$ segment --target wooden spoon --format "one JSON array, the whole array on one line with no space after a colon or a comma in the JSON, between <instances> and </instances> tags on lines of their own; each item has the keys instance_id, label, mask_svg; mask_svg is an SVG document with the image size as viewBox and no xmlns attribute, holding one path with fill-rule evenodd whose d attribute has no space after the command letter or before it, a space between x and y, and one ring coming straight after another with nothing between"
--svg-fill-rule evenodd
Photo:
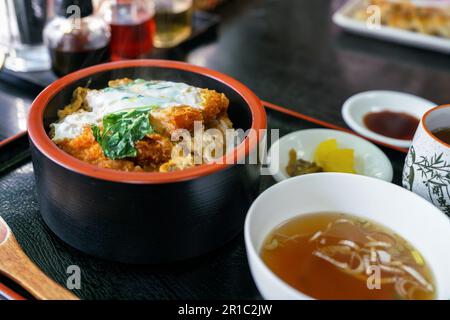
<instances>
[{"instance_id":1,"label":"wooden spoon","mask_svg":"<svg viewBox=\"0 0 450 320\"><path fill-rule=\"evenodd\" d=\"M46 276L24 253L5 221L0 216L0 272L21 286L37 299L42 300L79 300L76 296Z\"/></svg>"}]
</instances>

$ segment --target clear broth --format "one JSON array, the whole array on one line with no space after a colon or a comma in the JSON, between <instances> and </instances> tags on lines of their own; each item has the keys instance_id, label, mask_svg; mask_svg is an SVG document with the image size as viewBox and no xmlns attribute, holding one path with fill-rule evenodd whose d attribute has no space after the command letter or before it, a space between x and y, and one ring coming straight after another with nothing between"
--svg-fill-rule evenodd
<instances>
[{"instance_id":1,"label":"clear broth","mask_svg":"<svg viewBox=\"0 0 450 320\"><path fill-rule=\"evenodd\" d=\"M265 240L260 256L270 269L288 284L307 295L317 299L367 299L374 300L423 299L435 299L435 287L432 272L418 251L404 239L390 230L374 222L358 218L350 215L338 213L316 213L297 217L289 220L273 230ZM370 265L385 265L396 264L385 272L386 267L380 268L378 288L375 281L375 272L367 273L367 263L363 264L363 272L355 272L364 260L364 255L368 255ZM317 252L321 253L325 252L336 261L347 263L351 271L341 268L318 256ZM409 270L414 269L426 281L426 285L418 283L417 279L404 269ZM371 260L371 253L374 249L378 262ZM382 247L368 250L367 245L373 246L375 243ZM329 254L330 248L339 248L338 252L334 254ZM342 247L350 245L349 249L342 249L340 243L346 243ZM388 264L386 252L390 253L390 261ZM406 267L399 267L400 262ZM361 262L356 256L361 256ZM383 255L383 262L379 262Z\"/></svg>"}]
</instances>

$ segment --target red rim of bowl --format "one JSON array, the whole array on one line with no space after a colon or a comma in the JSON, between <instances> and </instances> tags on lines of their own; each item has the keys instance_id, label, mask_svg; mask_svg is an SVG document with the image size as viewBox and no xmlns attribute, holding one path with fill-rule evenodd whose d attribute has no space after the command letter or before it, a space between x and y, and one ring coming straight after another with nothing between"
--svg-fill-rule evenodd
<instances>
[{"instance_id":1,"label":"red rim of bowl","mask_svg":"<svg viewBox=\"0 0 450 320\"><path fill-rule=\"evenodd\" d=\"M64 77L56 81L49 86L36 98L31 107L28 119L28 131L30 139L36 148L55 163L71 171L97 179L123 183L136 183L147 184L170 183L190 180L222 170L234 164L218 163L205 164L180 171L167 173L137 172L127 172L102 168L90 164L77 159L66 153L57 147L48 136L43 124L44 112L47 105L56 94L72 83L100 72L125 68L140 67L152 67L177 69L199 74L206 76L222 83L236 91L246 101L252 116L252 129L258 133L257 139L246 139L233 150L234 163L243 155L247 156L251 150L256 150L258 142L264 137L260 133L260 129L266 129L266 114L262 103L254 93L240 82L228 76L213 70L181 62L161 60L132 60L107 63L80 70Z\"/></svg>"},{"instance_id":2,"label":"red rim of bowl","mask_svg":"<svg viewBox=\"0 0 450 320\"><path fill-rule=\"evenodd\" d=\"M423 115L422 120L422 125L426 133L435 140L439 143L445 146L445 147L450 148L450 145L437 138L431 131L428 127L426 123L428 116L434 111L440 109L446 108L450 108L450 104L446 104L446 105L437 106L431 109L430 109Z\"/></svg>"}]
</instances>

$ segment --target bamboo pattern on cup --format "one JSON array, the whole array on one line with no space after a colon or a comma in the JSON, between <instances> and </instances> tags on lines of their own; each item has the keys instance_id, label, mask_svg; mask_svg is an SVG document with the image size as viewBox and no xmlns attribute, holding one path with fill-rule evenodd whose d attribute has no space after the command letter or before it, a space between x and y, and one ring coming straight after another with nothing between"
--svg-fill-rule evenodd
<instances>
[{"instance_id":1,"label":"bamboo pattern on cup","mask_svg":"<svg viewBox=\"0 0 450 320\"><path fill-rule=\"evenodd\" d=\"M431 157L421 156L417 160L414 147L412 146L408 155L406 162L409 169L404 171L403 181L406 188L413 191L413 184L415 179L421 179L427 190L430 201L435 205L441 208L443 212L450 216L450 206L449 202L450 198L450 192L449 188L450 182L450 163L449 163L443 159L444 157L443 153L435 153Z\"/></svg>"}]
</instances>

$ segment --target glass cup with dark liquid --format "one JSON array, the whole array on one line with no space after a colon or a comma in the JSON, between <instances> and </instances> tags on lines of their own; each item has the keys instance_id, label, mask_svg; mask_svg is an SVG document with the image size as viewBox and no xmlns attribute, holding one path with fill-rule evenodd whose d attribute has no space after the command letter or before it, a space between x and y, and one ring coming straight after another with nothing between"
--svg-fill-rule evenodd
<instances>
[{"instance_id":1,"label":"glass cup with dark liquid","mask_svg":"<svg viewBox=\"0 0 450 320\"><path fill-rule=\"evenodd\" d=\"M407 156L403 172L403 186L408 189L420 195L432 203L439 208L445 213L450 216L450 105L443 105L445 106L436 107L428 111L422 118Z\"/></svg>"},{"instance_id":2,"label":"glass cup with dark liquid","mask_svg":"<svg viewBox=\"0 0 450 320\"><path fill-rule=\"evenodd\" d=\"M170 48L176 46L191 36L192 30L193 0L155 0L155 8L156 12L155 16L156 26L156 33L154 39L154 46L160 48Z\"/></svg>"},{"instance_id":3,"label":"glass cup with dark liquid","mask_svg":"<svg viewBox=\"0 0 450 320\"><path fill-rule=\"evenodd\" d=\"M99 12L109 24L111 29L111 44L112 60L134 59L142 57L146 54L150 53L153 48L153 41L155 30L154 4L152 0L105 0L100 4Z\"/></svg>"}]
</instances>

